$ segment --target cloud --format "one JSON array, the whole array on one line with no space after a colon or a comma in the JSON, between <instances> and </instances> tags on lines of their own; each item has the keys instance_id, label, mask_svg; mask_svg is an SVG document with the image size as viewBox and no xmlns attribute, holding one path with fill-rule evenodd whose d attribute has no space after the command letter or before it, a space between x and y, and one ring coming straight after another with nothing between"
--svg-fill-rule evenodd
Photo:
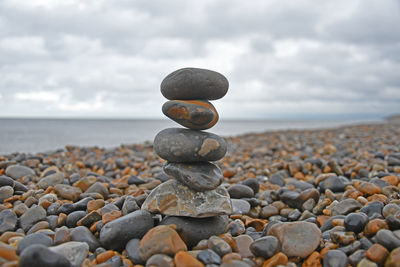
<instances>
[{"instance_id":1,"label":"cloud","mask_svg":"<svg viewBox=\"0 0 400 267\"><path fill-rule=\"evenodd\" d=\"M137 118L142 117L162 117L160 109L164 100L158 86L167 74L181 67L192 66L212 69L223 73L230 82L230 90L224 99L214 102L222 118L250 117L265 118L287 118L317 114L335 115L352 114L368 114L377 118L400 110L400 33L395 26L400 24L399 2L395 0L347 1L319 2L304 0L286 2L275 0L246 2L235 0L187 2L183 0L165 1L91 0L86 1L18 0L5 0L0 2L0 116L111 117Z\"/></svg>"}]
</instances>

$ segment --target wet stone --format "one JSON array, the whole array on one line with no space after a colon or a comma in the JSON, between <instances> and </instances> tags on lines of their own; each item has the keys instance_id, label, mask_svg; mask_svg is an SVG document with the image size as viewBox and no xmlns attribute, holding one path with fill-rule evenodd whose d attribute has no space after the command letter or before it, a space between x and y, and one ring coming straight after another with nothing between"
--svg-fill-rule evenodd
<instances>
[{"instance_id":1,"label":"wet stone","mask_svg":"<svg viewBox=\"0 0 400 267\"><path fill-rule=\"evenodd\" d=\"M260 238L255 241L250 245L250 249L253 254L257 257L262 257L266 259L268 259L274 255L278 252L280 246L279 241L276 237L272 236L267 236Z\"/></svg>"},{"instance_id":2,"label":"wet stone","mask_svg":"<svg viewBox=\"0 0 400 267\"><path fill-rule=\"evenodd\" d=\"M180 182L184 184L190 188L198 191L202 191L211 190L217 188L221 184L222 178L222 173L218 166L208 162L200 162L196 163L167 163L163 168L164 172Z\"/></svg>"},{"instance_id":3,"label":"wet stone","mask_svg":"<svg viewBox=\"0 0 400 267\"><path fill-rule=\"evenodd\" d=\"M221 187L215 188L217 189L201 192L195 191L180 183L175 180L170 180L160 185L152 191L143 204L142 209L147 210L153 213L159 213L167 215L180 216L184 216L200 218L226 214L230 214L232 210L231 202L228 193L225 188Z\"/></svg>"},{"instance_id":4,"label":"wet stone","mask_svg":"<svg viewBox=\"0 0 400 267\"><path fill-rule=\"evenodd\" d=\"M227 142L221 137L211 133L193 130L178 128L167 128L158 133L155 138L153 143L154 149L158 156L170 162L176 162L180 163L191 162L215 161L221 159L226 154L227 148Z\"/></svg>"},{"instance_id":5,"label":"wet stone","mask_svg":"<svg viewBox=\"0 0 400 267\"><path fill-rule=\"evenodd\" d=\"M215 100L223 97L227 93L229 85L228 80L221 74L217 72L205 69L195 68L182 68L171 73L166 77L165 77L161 84L161 92L163 96L170 100Z\"/></svg>"},{"instance_id":6,"label":"wet stone","mask_svg":"<svg viewBox=\"0 0 400 267\"><path fill-rule=\"evenodd\" d=\"M162 112L168 117L174 121L185 127L195 130L203 130L208 129L212 127L217 123L218 119L218 114L214 106L210 102L203 100L173 100L165 103L162 107Z\"/></svg>"}]
</instances>

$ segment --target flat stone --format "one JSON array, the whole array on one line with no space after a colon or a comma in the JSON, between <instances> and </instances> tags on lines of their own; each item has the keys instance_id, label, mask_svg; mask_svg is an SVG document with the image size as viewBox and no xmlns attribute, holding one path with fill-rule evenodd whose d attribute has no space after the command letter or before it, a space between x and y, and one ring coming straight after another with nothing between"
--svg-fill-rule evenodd
<instances>
[{"instance_id":1,"label":"flat stone","mask_svg":"<svg viewBox=\"0 0 400 267\"><path fill-rule=\"evenodd\" d=\"M104 199L107 199L109 194L108 190L106 186L99 182L97 182L93 184L84 192L87 193L98 193L103 196Z\"/></svg>"},{"instance_id":2,"label":"flat stone","mask_svg":"<svg viewBox=\"0 0 400 267\"><path fill-rule=\"evenodd\" d=\"M163 254L155 254L148 259L145 266L148 267L160 266L161 267L175 267L173 258L167 255Z\"/></svg>"},{"instance_id":3,"label":"flat stone","mask_svg":"<svg viewBox=\"0 0 400 267\"><path fill-rule=\"evenodd\" d=\"M218 236L219 235L225 232L229 221L228 220L227 216L218 216L206 218L199 218L181 217L167 216L159 223L162 225L175 224L177 227L177 231L180 235L182 239L186 244L190 248L196 245L200 240L207 239L214 235Z\"/></svg>"},{"instance_id":4,"label":"flat stone","mask_svg":"<svg viewBox=\"0 0 400 267\"><path fill-rule=\"evenodd\" d=\"M15 187L14 186L14 181L15 183L14 179L13 179L9 177L4 175L0 175L0 187L7 186Z\"/></svg>"},{"instance_id":5,"label":"flat stone","mask_svg":"<svg viewBox=\"0 0 400 267\"><path fill-rule=\"evenodd\" d=\"M178 267L189 267L187 266L194 267L204 267L204 264L191 255L187 252L183 251L179 251L175 256L174 258L175 266Z\"/></svg>"},{"instance_id":6,"label":"flat stone","mask_svg":"<svg viewBox=\"0 0 400 267\"><path fill-rule=\"evenodd\" d=\"M3 201L13 196L14 192L14 191L13 187L9 186L4 186L0 187L0 203L3 203Z\"/></svg>"},{"instance_id":7,"label":"flat stone","mask_svg":"<svg viewBox=\"0 0 400 267\"><path fill-rule=\"evenodd\" d=\"M44 177L38 182L38 186L42 189L46 189L50 186L54 186L58 184L61 184L64 180L65 176L63 172L57 172L59 173L54 173Z\"/></svg>"},{"instance_id":8,"label":"flat stone","mask_svg":"<svg viewBox=\"0 0 400 267\"><path fill-rule=\"evenodd\" d=\"M346 216L344 220L344 225L346 229L346 230L351 231L355 233L359 233L363 231L364 228L368 221L368 218L365 213L360 212L358 213L351 213Z\"/></svg>"},{"instance_id":9,"label":"flat stone","mask_svg":"<svg viewBox=\"0 0 400 267\"><path fill-rule=\"evenodd\" d=\"M39 244L35 244L24 250L20 256L19 263L19 267L44 267L42 266L51 267L71 267L70 263L64 256L54 252L45 246Z\"/></svg>"},{"instance_id":10,"label":"flat stone","mask_svg":"<svg viewBox=\"0 0 400 267\"><path fill-rule=\"evenodd\" d=\"M15 229L17 221L17 215L12 211L8 209L6 209L0 212L0 234L1 234L7 231L12 231Z\"/></svg>"},{"instance_id":11,"label":"flat stone","mask_svg":"<svg viewBox=\"0 0 400 267\"><path fill-rule=\"evenodd\" d=\"M36 206L29 208L20 218L20 225L22 229L26 232L36 223L39 221L45 220L46 218L46 210L41 206Z\"/></svg>"},{"instance_id":12,"label":"flat stone","mask_svg":"<svg viewBox=\"0 0 400 267\"><path fill-rule=\"evenodd\" d=\"M214 126L218 120L218 114L214 106L210 102L203 100L173 100L165 103L162 107L162 111L166 116L185 127L195 130L203 130L208 129Z\"/></svg>"},{"instance_id":13,"label":"flat stone","mask_svg":"<svg viewBox=\"0 0 400 267\"><path fill-rule=\"evenodd\" d=\"M266 259L270 258L278 252L280 246L279 241L275 236L266 236L261 238L260 238L250 244L250 249L253 254L257 257L262 257Z\"/></svg>"},{"instance_id":14,"label":"flat stone","mask_svg":"<svg viewBox=\"0 0 400 267\"><path fill-rule=\"evenodd\" d=\"M249 213L251 208L250 204L247 201L239 199L231 199L232 209L232 214L243 214L245 215Z\"/></svg>"},{"instance_id":15,"label":"flat stone","mask_svg":"<svg viewBox=\"0 0 400 267\"><path fill-rule=\"evenodd\" d=\"M153 213L160 213L165 215L194 217L198 218L216 216L214 215L232 214L232 209L231 203L228 192L222 187L215 188L217 189L202 192L198 192L189 188L175 180L170 180L155 188L150 194L142 205L142 209L147 210Z\"/></svg>"},{"instance_id":16,"label":"flat stone","mask_svg":"<svg viewBox=\"0 0 400 267\"><path fill-rule=\"evenodd\" d=\"M221 257L229 253L232 253L232 249L228 243L226 241L219 237L215 236L211 236L208 240L208 242L207 244L209 249L213 250L215 252Z\"/></svg>"},{"instance_id":17,"label":"flat stone","mask_svg":"<svg viewBox=\"0 0 400 267\"><path fill-rule=\"evenodd\" d=\"M289 222L287 223L278 223L273 225L268 231L268 235L272 235L276 237L280 242L281 246L281 251L289 257L298 257L305 258L313 252L319 245L321 238L321 231L315 224L307 222Z\"/></svg>"},{"instance_id":18,"label":"flat stone","mask_svg":"<svg viewBox=\"0 0 400 267\"><path fill-rule=\"evenodd\" d=\"M254 192L249 186L242 184L236 184L234 185L233 185L228 188L228 192L231 198L237 198L235 199L246 198L250 198L254 197Z\"/></svg>"},{"instance_id":19,"label":"flat stone","mask_svg":"<svg viewBox=\"0 0 400 267\"><path fill-rule=\"evenodd\" d=\"M137 203L134 197L130 196L126 196L126 197L121 210L123 215L126 215L130 213L140 209L140 208Z\"/></svg>"},{"instance_id":20,"label":"flat stone","mask_svg":"<svg viewBox=\"0 0 400 267\"><path fill-rule=\"evenodd\" d=\"M336 176L329 176L329 177L325 179L319 184L320 192L325 192L326 189L330 189L331 191L335 193L338 192L344 192L345 190L346 185L343 180L340 177Z\"/></svg>"},{"instance_id":21,"label":"flat stone","mask_svg":"<svg viewBox=\"0 0 400 267\"><path fill-rule=\"evenodd\" d=\"M116 250L120 251L124 249L129 240L136 238L142 238L146 233L150 229L154 226L154 221L150 213L144 210L138 210L133 212L112 221L103 226L100 233L100 241L103 247L109 249Z\"/></svg>"},{"instance_id":22,"label":"flat stone","mask_svg":"<svg viewBox=\"0 0 400 267\"><path fill-rule=\"evenodd\" d=\"M211 70L196 68L182 68L171 73L165 77L161 84L161 92L163 96L170 100L215 100L223 97L228 92L229 82L222 74Z\"/></svg>"},{"instance_id":23,"label":"flat stone","mask_svg":"<svg viewBox=\"0 0 400 267\"><path fill-rule=\"evenodd\" d=\"M86 242L82 242L70 241L72 242L68 242L55 246L48 248L52 251L56 253L64 256L70 262L72 267L80 267L87 256L89 250L89 246Z\"/></svg>"},{"instance_id":24,"label":"flat stone","mask_svg":"<svg viewBox=\"0 0 400 267\"><path fill-rule=\"evenodd\" d=\"M217 253L210 249L206 249L201 251L197 254L197 259L199 260L206 265L209 264L216 264L218 265L222 263L222 259L221 258Z\"/></svg>"},{"instance_id":25,"label":"flat stone","mask_svg":"<svg viewBox=\"0 0 400 267\"><path fill-rule=\"evenodd\" d=\"M33 176L35 175L35 171L28 167L20 165L11 165L6 168L5 174L10 177L17 180L22 178L25 176Z\"/></svg>"},{"instance_id":26,"label":"flat stone","mask_svg":"<svg viewBox=\"0 0 400 267\"><path fill-rule=\"evenodd\" d=\"M140 242L139 248L139 252L142 258L145 260L149 259L152 255L159 254L165 254L170 256L174 256L178 251L186 251L187 249L186 245L175 230L175 225L159 225L149 230L143 237Z\"/></svg>"},{"instance_id":27,"label":"flat stone","mask_svg":"<svg viewBox=\"0 0 400 267\"><path fill-rule=\"evenodd\" d=\"M211 190L217 188L221 184L223 176L221 171L217 165L207 162L196 162L194 163L168 163L164 165L163 169L165 173L171 176L175 179L184 184L190 188L198 191L202 191Z\"/></svg>"},{"instance_id":28,"label":"flat stone","mask_svg":"<svg viewBox=\"0 0 400 267\"><path fill-rule=\"evenodd\" d=\"M155 138L153 144L154 150L158 156L170 162L177 162L181 163L190 162L215 161L219 160L226 154L227 148L227 142L221 137L212 133L187 129L177 128L167 128L158 133Z\"/></svg>"}]
</instances>

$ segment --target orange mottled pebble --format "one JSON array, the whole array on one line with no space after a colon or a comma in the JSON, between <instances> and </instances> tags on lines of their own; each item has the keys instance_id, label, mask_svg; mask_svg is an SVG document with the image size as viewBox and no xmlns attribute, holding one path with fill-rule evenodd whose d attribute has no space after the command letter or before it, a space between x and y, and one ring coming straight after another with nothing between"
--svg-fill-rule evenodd
<instances>
[{"instance_id":1,"label":"orange mottled pebble","mask_svg":"<svg viewBox=\"0 0 400 267\"><path fill-rule=\"evenodd\" d=\"M381 229L389 229L389 228L385 220L379 219L377 219L379 218L369 221L365 227L364 232L368 237L373 236Z\"/></svg>"},{"instance_id":2,"label":"orange mottled pebble","mask_svg":"<svg viewBox=\"0 0 400 267\"><path fill-rule=\"evenodd\" d=\"M344 219L333 219L332 222L332 226L344 226Z\"/></svg>"},{"instance_id":3,"label":"orange mottled pebble","mask_svg":"<svg viewBox=\"0 0 400 267\"><path fill-rule=\"evenodd\" d=\"M134 266L131 260L124 258L123 261L123 266L126 267L133 267Z\"/></svg>"},{"instance_id":4,"label":"orange mottled pebble","mask_svg":"<svg viewBox=\"0 0 400 267\"><path fill-rule=\"evenodd\" d=\"M320 267L322 266L321 261L321 256L319 252L315 251L303 262L302 267Z\"/></svg>"},{"instance_id":5,"label":"orange mottled pebble","mask_svg":"<svg viewBox=\"0 0 400 267\"><path fill-rule=\"evenodd\" d=\"M1 242L0 243L0 257L6 260L11 261L19 259L16 253L16 248L13 246L5 244Z\"/></svg>"},{"instance_id":6,"label":"orange mottled pebble","mask_svg":"<svg viewBox=\"0 0 400 267\"><path fill-rule=\"evenodd\" d=\"M0 237L0 242L8 243L8 240L13 237L17 236L21 237L25 236L24 234L15 232L7 231L8 232L4 232Z\"/></svg>"},{"instance_id":7,"label":"orange mottled pebble","mask_svg":"<svg viewBox=\"0 0 400 267\"><path fill-rule=\"evenodd\" d=\"M368 182L362 182L359 187L359 191L363 193L365 195L370 196L372 195L381 193L380 187L372 183Z\"/></svg>"},{"instance_id":8,"label":"orange mottled pebble","mask_svg":"<svg viewBox=\"0 0 400 267\"><path fill-rule=\"evenodd\" d=\"M317 216L317 223L320 228L330 217L325 215L319 215L321 216Z\"/></svg>"},{"instance_id":9,"label":"orange mottled pebble","mask_svg":"<svg viewBox=\"0 0 400 267\"><path fill-rule=\"evenodd\" d=\"M114 251L110 250L109 250L107 251L106 251L96 256L96 262L99 264L104 262L108 260L114 256L116 255Z\"/></svg>"},{"instance_id":10,"label":"orange mottled pebble","mask_svg":"<svg viewBox=\"0 0 400 267\"><path fill-rule=\"evenodd\" d=\"M323 258L328 251L334 249L338 248L339 246L338 244L330 242L326 242L324 247L321 251L320 254L322 258Z\"/></svg>"},{"instance_id":11,"label":"orange mottled pebble","mask_svg":"<svg viewBox=\"0 0 400 267\"><path fill-rule=\"evenodd\" d=\"M204 267L204 264L195 258L187 252L183 251L179 251L179 252L175 254L174 260L175 264L176 267Z\"/></svg>"},{"instance_id":12,"label":"orange mottled pebble","mask_svg":"<svg viewBox=\"0 0 400 267\"><path fill-rule=\"evenodd\" d=\"M105 201L102 199L95 199L97 200L92 200L88 202L87 207L88 211L90 212L98 209L103 207L105 205Z\"/></svg>"},{"instance_id":13,"label":"orange mottled pebble","mask_svg":"<svg viewBox=\"0 0 400 267\"><path fill-rule=\"evenodd\" d=\"M382 265L386 259L389 254L389 252L386 248L381 245L376 243L377 244L374 244L368 249L366 253L366 257L372 261L378 264L378 265Z\"/></svg>"},{"instance_id":14,"label":"orange mottled pebble","mask_svg":"<svg viewBox=\"0 0 400 267\"><path fill-rule=\"evenodd\" d=\"M241 260L242 258L243 257L239 254L234 252L226 254L225 254L222 259L222 262L226 262L232 260Z\"/></svg>"},{"instance_id":15,"label":"orange mottled pebble","mask_svg":"<svg viewBox=\"0 0 400 267\"><path fill-rule=\"evenodd\" d=\"M60 213L57 221L57 226L63 225L65 222L67 218L67 215L63 213Z\"/></svg>"},{"instance_id":16,"label":"orange mottled pebble","mask_svg":"<svg viewBox=\"0 0 400 267\"><path fill-rule=\"evenodd\" d=\"M288 257L286 255L281 252L279 252L272 257L266 261L264 262L263 267L275 267L279 265L286 265L288 261Z\"/></svg>"},{"instance_id":17,"label":"orange mottled pebble","mask_svg":"<svg viewBox=\"0 0 400 267\"><path fill-rule=\"evenodd\" d=\"M107 213L103 214L102 219L102 221L103 225L104 225L109 222L114 220L122 216L122 212L118 210L113 210Z\"/></svg>"},{"instance_id":18,"label":"orange mottled pebble","mask_svg":"<svg viewBox=\"0 0 400 267\"><path fill-rule=\"evenodd\" d=\"M369 196L367 199L369 202L380 201L384 203L385 205L387 201L387 196L386 196L382 194L376 194Z\"/></svg>"},{"instance_id":19,"label":"orange mottled pebble","mask_svg":"<svg viewBox=\"0 0 400 267\"><path fill-rule=\"evenodd\" d=\"M381 178L381 180L383 180L394 186L397 186L399 182L399 178L396 176L394 175L390 175L392 176L386 176Z\"/></svg>"}]
</instances>

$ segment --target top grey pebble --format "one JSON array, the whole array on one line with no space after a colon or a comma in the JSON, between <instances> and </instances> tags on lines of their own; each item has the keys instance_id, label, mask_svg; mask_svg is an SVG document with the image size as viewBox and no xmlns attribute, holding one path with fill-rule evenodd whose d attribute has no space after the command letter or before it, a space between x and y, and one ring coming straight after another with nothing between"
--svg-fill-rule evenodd
<instances>
[{"instance_id":1,"label":"top grey pebble","mask_svg":"<svg viewBox=\"0 0 400 267\"><path fill-rule=\"evenodd\" d=\"M184 68L175 71L168 75L161 83L161 92L163 96L170 100L214 100L222 98L228 92L229 83L227 79L221 74L217 72L209 70L197 68Z\"/></svg>"}]
</instances>

